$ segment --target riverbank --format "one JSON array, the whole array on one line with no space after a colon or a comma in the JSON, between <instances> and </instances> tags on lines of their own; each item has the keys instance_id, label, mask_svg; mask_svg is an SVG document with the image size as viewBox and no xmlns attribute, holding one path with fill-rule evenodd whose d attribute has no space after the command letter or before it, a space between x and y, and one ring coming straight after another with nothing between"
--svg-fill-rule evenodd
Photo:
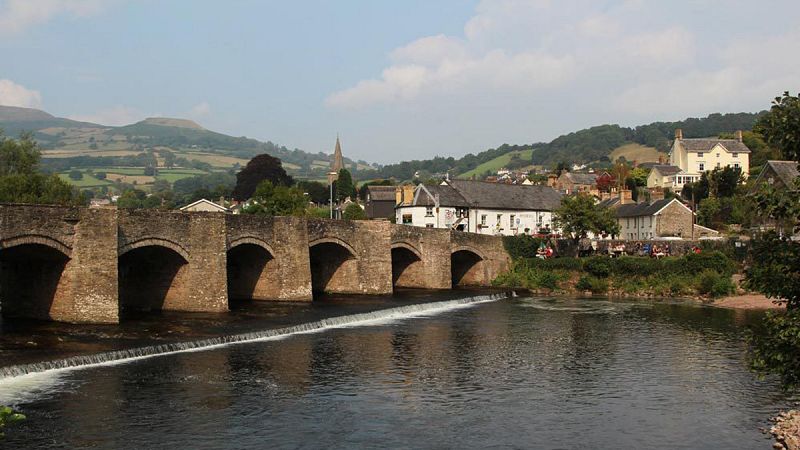
<instances>
[{"instance_id":1,"label":"riverbank","mask_svg":"<svg viewBox=\"0 0 800 450\"><path fill-rule=\"evenodd\" d=\"M775 425L770 428L769 432L776 439L776 443L772 446L777 449L794 450L800 450L800 411L796 410L789 410L791 411L781 413L773 419Z\"/></svg>"},{"instance_id":2,"label":"riverbank","mask_svg":"<svg viewBox=\"0 0 800 450\"><path fill-rule=\"evenodd\" d=\"M715 300L710 304L717 307L733 309L754 310L785 310L786 308L785 304L777 304L771 299L761 294L747 293L738 295L730 296Z\"/></svg>"}]
</instances>

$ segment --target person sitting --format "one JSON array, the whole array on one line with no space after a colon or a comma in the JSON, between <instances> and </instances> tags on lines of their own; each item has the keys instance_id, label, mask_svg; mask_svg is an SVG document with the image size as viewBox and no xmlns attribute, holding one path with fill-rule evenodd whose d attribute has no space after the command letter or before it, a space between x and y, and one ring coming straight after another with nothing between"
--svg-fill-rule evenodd
<instances>
[{"instance_id":1,"label":"person sitting","mask_svg":"<svg viewBox=\"0 0 800 450\"><path fill-rule=\"evenodd\" d=\"M553 249L549 246L547 246L545 250L544 258L548 259L553 257Z\"/></svg>"}]
</instances>

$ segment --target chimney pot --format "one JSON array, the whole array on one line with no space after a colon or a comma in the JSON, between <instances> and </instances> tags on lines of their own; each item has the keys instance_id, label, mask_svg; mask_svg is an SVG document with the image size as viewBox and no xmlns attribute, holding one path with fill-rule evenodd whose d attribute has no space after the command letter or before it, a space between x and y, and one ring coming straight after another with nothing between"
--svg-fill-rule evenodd
<instances>
[{"instance_id":1,"label":"chimney pot","mask_svg":"<svg viewBox=\"0 0 800 450\"><path fill-rule=\"evenodd\" d=\"M742 130L736 130L735 133L735 138L738 142L742 142L743 138L742 134Z\"/></svg>"},{"instance_id":2,"label":"chimney pot","mask_svg":"<svg viewBox=\"0 0 800 450\"><path fill-rule=\"evenodd\" d=\"M675 139L679 140L683 139L682 129L679 128L675 130Z\"/></svg>"}]
</instances>

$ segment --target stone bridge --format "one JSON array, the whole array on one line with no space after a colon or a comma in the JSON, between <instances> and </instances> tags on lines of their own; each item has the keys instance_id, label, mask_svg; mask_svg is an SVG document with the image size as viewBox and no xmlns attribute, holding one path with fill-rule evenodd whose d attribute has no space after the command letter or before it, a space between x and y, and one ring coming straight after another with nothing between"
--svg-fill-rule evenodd
<instances>
[{"instance_id":1,"label":"stone bridge","mask_svg":"<svg viewBox=\"0 0 800 450\"><path fill-rule=\"evenodd\" d=\"M446 230L421 228L373 221L353 221L143 210L98 209L24 205L0 205L0 309L5 316L83 323L117 323L129 311L167 310L209 312L227 312L230 299L290 301L312 301L317 293L387 295L396 288L449 289L458 285L487 286L509 263L500 238Z\"/></svg>"}]
</instances>

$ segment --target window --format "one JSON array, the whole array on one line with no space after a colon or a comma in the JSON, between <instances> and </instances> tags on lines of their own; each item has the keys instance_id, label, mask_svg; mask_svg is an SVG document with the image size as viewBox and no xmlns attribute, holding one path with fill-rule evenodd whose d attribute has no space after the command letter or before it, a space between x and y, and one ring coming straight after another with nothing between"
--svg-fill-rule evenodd
<instances>
[{"instance_id":1,"label":"window","mask_svg":"<svg viewBox=\"0 0 800 450\"><path fill-rule=\"evenodd\" d=\"M427 225L426 223L426 228L434 228L434 224L430 223L428 223Z\"/></svg>"},{"instance_id":2,"label":"window","mask_svg":"<svg viewBox=\"0 0 800 450\"><path fill-rule=\"evenodd\" d=\"M719 158L720 157L720 153L718 153L720 152L716 153L716 157Z\"/></svg>"},{"instance_id":3,"label":"window","mask_svg":"<svg viewBox=\"0 0 800 450\"><path fill-rule=\"evenodd\" d=\"M740 169L740 164L738 163L734 163L734 168L736 169Z\"/></svg>"},{"instance_id":4,"label":"window","mask_svg":"<svg viewBox=\"0 0 800 450\"><path fill-rule=\"evenodd\" d=\"M410 214L403 214L402 217L402 223L405 224L412 224L412 215Z\"/></svg>"},{"instance_id":5,"label":"window","mask_svg":"<svg viewBox=\"0 0 800 450\"><path fill-rule=\"evenodd\" d=\"M705 169L705 164L701 162L700 164L699 162L699 171L704 171Z\"/></svg>"},{"instance_id":6,"label":"window","mask_svg":"<svg viewBox=\"0 0 800 450\"><path fill-rule=\"evenodd\" d=\"M426 208L426 212L425 216L428 217L433 217L433 207L431 206L427 206Z\"/></svg>"},{"instance_id":7,"label":"window","mask_svg":"<svg viewBox=\"0 0 800 450\"><path fill-rule=\"evenodd\" d=\"M487 219L487 215L481 215L481 221L480 225L482 226L486 226Z\"/></svg>"},{"instance_id":8,"label":"window","mask_svg":"<svg viewBox=\"0 0 800 450\"><path fill-rule=\"evenodd\" d=\"M734 153L736 152L732 153L732 157L734 158L738 158L738 153Z\"/></svg>"},{"instance_id":9,"label":"window","mask_svg":"<svg viewBox=\"0 0 800 450\"><path fill-rule=\"evenodd\" d=\"M716 164L716 168L720 168L721 166L720 162L717 162Z\"/></svg>"},{"instance_id":10,"label":"window","mask_svg":"<svg viewBox=\"0 0 800 450\"><path fill-rule=\"evenodd\" d=\"M510 214L510 227L512 228L516 228L515 217L516 216L512 214L511 216Z\"/></svg>"},{"instance_id":11,"label":"window","mask_svg":"<svg viewBox=\"0 0 800 450\"><path fill-rule=\"evenodd\" d=\"M704 154L703 152L698 152L697 155L698 158L702 158Z\"/></svg>"},{"instance_id":12,"label":"window","mask_svg":"<svg viewBox=\"0 0 800 450\"><path fill-rule=\"evenodd\" d=\"M500 226L502 218L502 214L497 214L496 218L496 222L497 226Z\"/></svg>"}]
</instances>

